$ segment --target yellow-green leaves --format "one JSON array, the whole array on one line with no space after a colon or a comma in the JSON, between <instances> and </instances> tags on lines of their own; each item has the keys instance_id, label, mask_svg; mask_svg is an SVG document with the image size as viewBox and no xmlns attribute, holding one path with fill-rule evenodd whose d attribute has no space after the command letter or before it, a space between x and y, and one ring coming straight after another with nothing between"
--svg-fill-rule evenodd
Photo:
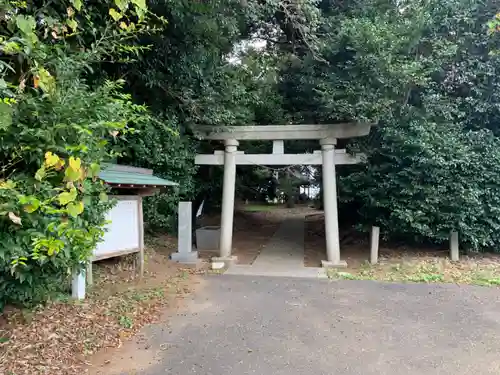
<instances>
[{"instance_id":1,"label":"yellow-green leaves","mask_svg":"<svg viewBox=\"0 0 500 375\"><path fill-rule=\"evenodd\" d=\"M46 174L46 170L45 167L41 166L43 167L39 168L35 174L35 178L37 181L41 181L45 178Z\"/></svg>"},{"instance_id":2,"label":"yellow-green leaves","mask_svg":"<svg viewBox=\"0 0 500 375\"><path fill-rule=\"evenodd\" d=\"M24 205L23 208L26 213L32 213L36 211L40 206L40 202L39 200L35 198L36 199L32 199L29 204Z\"/></svg>"},{"instance_id":3,"label":"yellow-green leaves","mask_svg":"<svg viewBox=\"0 0 500 375\"><path fill-rule=\"evenodd\" d=\"M118 21L122 18L123 14L117 11L113 8L112 7L109 11L109 15L116 21Z\"/></svg>"},{"instance_id":4,"label":"yellow-green leaves","mask_svg":"<svg viewBox=\"0 0 500 375\"><path fill-rule=\"evenodd\" d=\"M128 0L115 0L115 5L119 8L121 12L125 12L128 8L130 1Z\"/></svg>"},{"instance_id":5,"label":"yellow-green leaves","mask_svg":"<svg viewBox=\"0 0 500 375\"><path fill-rule=\"evenodd\" d=\"M41 237L33 239L33 247L34 251L32 257L37 260L41 255L41 251L45 251L48 256L56 255L64 248L65 244L62 240L52 237Z\"/></svg>"},{"instance_id":6,"label":"yellow-green leaves","mask_svg":"<svg viewBox=\"0 0 500 375\"><path fill-rule=\"evenodd\" d=\"M5 42L1 47L1 49L5 54L9 55L13 55L18 53L22 51L22 49L21 45L16 42L12 41L7 41L9 42Z\"/></svg>"},{"instance_id":7,"label":"yellow-green leaves","mask_svg":"<svg viewBox=\"0 0 500 375\"><path fill-rule=\"evenodd\" d=\"M15 182L10 180L4 181L5 180L0 180L0 190L11 190L15 188L16 186Z\"/></svg>"},{"instance_id":8,"label":"yellow-green leaves","mask_svg":"<svg viewBox=\"0 0 500 375\"><path fill-rule=\"evenodd\" d=\"M28 213L32 213L38 210L42 203L40 201L36 196L31 195L25 196L27 195L19 195L18 198L19 203L23 205L23 208L24 212Z\"/></svg>"},{"instance_id":9,"label":"yellow-green leaves","mask_svg":"<svg viewBox=\"0 0 500 375\"><path fill-rule=\"evenodd\" d=\"M80 0L71 0L71 2L75 8L76 10L80 11L82 7L82 1Z\"/></svg>"},{"instance_id":10,"label":"yellow-green leaves","mask_svg":"<svg viewBox=\"0 0 500 375\"><path fill-rule=\"evenodd\" d=\"M45 155L45 166L48 167L53 167L57 165L60 161L60 160L59 156L54 154L51 152L46 152Z\"/></svg>"},{"instance_id":11,"label":"yellow-green leaves","mask_svg":"<svg viewBox=\"0 0 500 375\"><path fill-rule=\"evenodd\" d=\"M98 176L100 172L100 168L99 164L93 163L91 163L87 173L88 173L88 177L93 178Z\"/></svg>"},{"instance_id":12,"label":"yellow-green leaves","mask_svg":"<svg viewBox=\"0 0 500 375\"><path fill-rule=\"evenodd\" d=\"M118 10L113 8L109 9L109 14L113 19L114 21L118 22L124 18L127 18L127 12L131 11L131 12L135 14L139 20L139 22L143 22L147 13L147 5L145 0L115 0L114 2ZM129 30L134 29L135 26L133 22L127 23L123 21L119 23L119 27L125 30ZM133 4L133 9L129 9L129 4Z\"/></svg>"},{"instance_id":13,"label":"yellow-green leaves","mask_svg":"<svg viewBox=\"0 0 500 375\"><path fill-rule=\"evenodd\" d=\"M58 156L49 151L45 153L45 157L44 164L38 170L35 175L35 179L39 181L42 181L47 175L47 171L51 170L52 169L59 170L65 165L65 161Z\"/></svg>"},{"instance_id":14,"label":"yellow-green leaves","mask_svg":"<svg viewBox=\"0 0 500 375\"><path fill-rule=\"evenodd\" d=\"M66 209L69 215L75 218L76 217L82 213L84 209L84 205L83 202L79 201L81 202L74 202L67 205Z\"/></svg>"},{"instance_id":15,"label":"yellow-green leaves","mask_svg":"<svg viewBox=\"0 0 500 375\"><path fill-rule=\"evenodd\" d=\"M69 162L69 164L65 171L65 177L66 181L73 182L81 179L84 175L81 165L81 159L72 157L70 157Z\"/></svg>"},{"instance_id":16,"label":"yellow-green leaves","mask_svg":"<svg viewBox=\"0 0 500 375\"><path fill-rule=\"evenodd\" d=\"M15 267L19 265L27 266L26 265L26 261L28 260L27 258L22 256L23 257L19 257L12 260L11 263L12 266Z\"/></svg>"},{"instance_id":17,"label":"yellow-green leaves","mask_svg":"<svg viewBox=\"0 0 500 375\"><path fill-rule=\"evenodd\" d=\"M135 6L135 10L140 22L142 22L144 19L147 12L147 8L146 1L144 0L131 0L132 2Z\"/></svg>"},{"instance_id":18,"label":"yellow-green leaves","mask_svg":"<svg viewBox=\"0 0 500 375\"><path fill-rule=\"evenodd\" d=\"M77 191L76 188L73 187L69 192L63 192L58 195L57 198L59 202L59 204L63 205L67 205L68 203L72 202L76 199L77 195Z\"/></svg>"},{"instance_id":19,"label":"yellow-green leaves","mask_svg":"<svg viewBox=\"0 0 500 375\"><path fill-rule=\"evenodd\" d=\"M54 93L55 89L56 86L54 77L51 75L49 71L42 67L43 68L39 68L35 75L34 80L34 84L35 88L39 87L47 94L51 95Z\"/></svg>"},{"instance_id":20,"label":"yellow-green leaves","mask_svg":"<svg viewBox=\"0 0 500 375\"><path fill-rule=\"evenodd\" d=\"M74 33L77 30L78 26L78 24L76 20L72 18L66 21L67 24L71 29Z\"/></svg>"}]
</instances>

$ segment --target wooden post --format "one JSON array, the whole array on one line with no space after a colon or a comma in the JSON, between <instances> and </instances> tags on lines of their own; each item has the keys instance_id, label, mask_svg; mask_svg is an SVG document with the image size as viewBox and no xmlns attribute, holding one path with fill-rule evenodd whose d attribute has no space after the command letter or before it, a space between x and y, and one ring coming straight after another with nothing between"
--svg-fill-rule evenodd
<instances>
[{"instance_id":1,"label":"wooden post","mask_svg":"<svg viewBox=\"0 0 500 375\"><path fill-rule=\"evenodd\" d=\"M373 264L378 264L379 242L380 228L376 226L372 226L370 242L370 263Z\"/></svg>"},{"instance_id":2,"label":"wooden post","mask_svg":"<svg viewBox=\"0 0 500 375\"><path fill-rule=\"evenodd\" d=\"M144 230L143 211L142 198L140 195L138 198L138 222L139 244L139 252L138 256L139 266L139 273L141 278L143 277L144 273Z\"/></svg>"},{"instance_id":3,"label":"wooden post","mask_svg":"<svg viewBox=\"0 0 500 375\"><path fill-rule=\"evenodd\" d=\"M452 261L459 261L459 243L458 232L456 231L451 231L450 234L450 257Z\"/></svg>"}]
</instances>

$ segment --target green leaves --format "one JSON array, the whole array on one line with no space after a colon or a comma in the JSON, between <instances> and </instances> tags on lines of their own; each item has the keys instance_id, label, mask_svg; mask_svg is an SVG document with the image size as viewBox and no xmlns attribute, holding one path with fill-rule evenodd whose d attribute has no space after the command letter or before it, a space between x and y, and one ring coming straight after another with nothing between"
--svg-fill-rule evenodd
<instances>
[{"instance_id":1,"label":"green leaves","mask_svg":"<svg viewBox=\"0 0 500 375\"><path fill-rule=\"evenodd\" d=\"M33 16L17 15L15 19L16 19L16 25L22 33L26 36L33 34L33 32L36 26L36 22Z\"/></svg>"},{"instance_id":2,"label":"green leaves","mask_svg":"<svg viewBox=\"0 0 500 375\"><path fill-rule=\"evenodd\" d=\"M0 131L6 131L11 126L12 122L12 118L13 110L11 105L5 103L0 101Z\"/></svg>"}]
</instances>

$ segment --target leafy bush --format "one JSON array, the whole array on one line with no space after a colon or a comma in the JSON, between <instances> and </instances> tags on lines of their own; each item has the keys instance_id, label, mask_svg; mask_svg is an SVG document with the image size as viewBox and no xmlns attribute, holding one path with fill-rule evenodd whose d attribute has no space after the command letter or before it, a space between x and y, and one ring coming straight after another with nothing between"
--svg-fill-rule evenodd
<instances>
[{"instance_id":1,"label":"leafy bush","mask_svg":"<svg viewBox=\"0 0 500 375\"><path fill-rule=\"evenodd\" d=\"M345 177L340 185L343 201L354 201L358 204L362 222L381 226L385 232L394 238L412 239L421 242L430 240L438 243L447 241L451 230L459 231L462 242L472 249L495 249L500 242L500 140L488 130L465 131L453 123L435 122L411 112L397 124L393 123L378 129L379 146L370 150L367 164Z\"/></svg>"},{"instance_id":2,"label":"leafy bush","mask_svg":"<svg viewBox=\"0 0 500 375\"><path fill-rule=\"evenodd\" d=\"M146 108L132 103L130 96L122 93L123 82L104 82L91 85L83 78L92 70L92 64L120 46L120 37L135 33L123 22L128 2L119 3L124 7L118 21L116 13L111 15L110 34L99 39L107 42L106 46L95 43L89 48L78 44L75 33L89 19L87 9L82 8L82 1L75 1L59 15L58 8L47 5L41 8L17 2L2 3L2 11L7 15L0 26L0 48L3 54L0 65L0 310L7 303L28 305L46 300L53 293L67 288L67 281L72 272L84 266L103 233L104 215L111 205L107 198L105 185L97 178L101 163L115 159L121 152L120 141L133 131L129 126L148 119ZM135 1L132 12L140 19L143 15L140 2Z\"/></svg>"},{"instance_id":3,"label":"leafy bush","mask_svg":"<svg viewBox=\"0 0 500 375\"><path fill-rule=\"evenodd\" d=\"M104 212L110 207L105 195L106 189L96 177L101 163L112 159L119 151L116 137L130 132L127 124L137 122L146 117L145 108L131 103L128 97L119 93L120 84L109 82L93 91L76 76L72 79L59 70L59 84L51 98L41 98L35 95L24 94L12 108L12 123L5 131L1 132L2 140L0 151L4 155L15 155L10 161L2 166L4 178L1 183L0 198L0 231L2 238L0 245L0 302L32 303L47 297L47 292L68 285L63 282L73 270L78 268L87 261L101 236L104 223Z\"/></svg>"}]
</instances>

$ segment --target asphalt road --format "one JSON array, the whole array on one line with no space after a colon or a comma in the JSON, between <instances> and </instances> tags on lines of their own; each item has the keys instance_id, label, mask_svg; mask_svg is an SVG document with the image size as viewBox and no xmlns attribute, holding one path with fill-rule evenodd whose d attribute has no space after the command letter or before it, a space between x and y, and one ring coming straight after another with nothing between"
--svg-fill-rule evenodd
<instances>
[{"instance_id":1,"label":"asphalt road","mask_svg":"<svg viewBox=\"0 0 500 375\"><path fill-rule=\"evenodd\" d=\"M151 326L146 332L150 337L148 345L157 349L157 362L138 373L142 375L186 375L190 374L223 375L257 374L262 375L317 375L324 374L361 375L382 374L399 375L473 375L500 374L500 289L482 287L430 284L391 284L366 281L336 281L238 276L211 276L206 279L205 286L188 302L184 313L171 318L168 326Z\"/></svg>"}]
</instances>

